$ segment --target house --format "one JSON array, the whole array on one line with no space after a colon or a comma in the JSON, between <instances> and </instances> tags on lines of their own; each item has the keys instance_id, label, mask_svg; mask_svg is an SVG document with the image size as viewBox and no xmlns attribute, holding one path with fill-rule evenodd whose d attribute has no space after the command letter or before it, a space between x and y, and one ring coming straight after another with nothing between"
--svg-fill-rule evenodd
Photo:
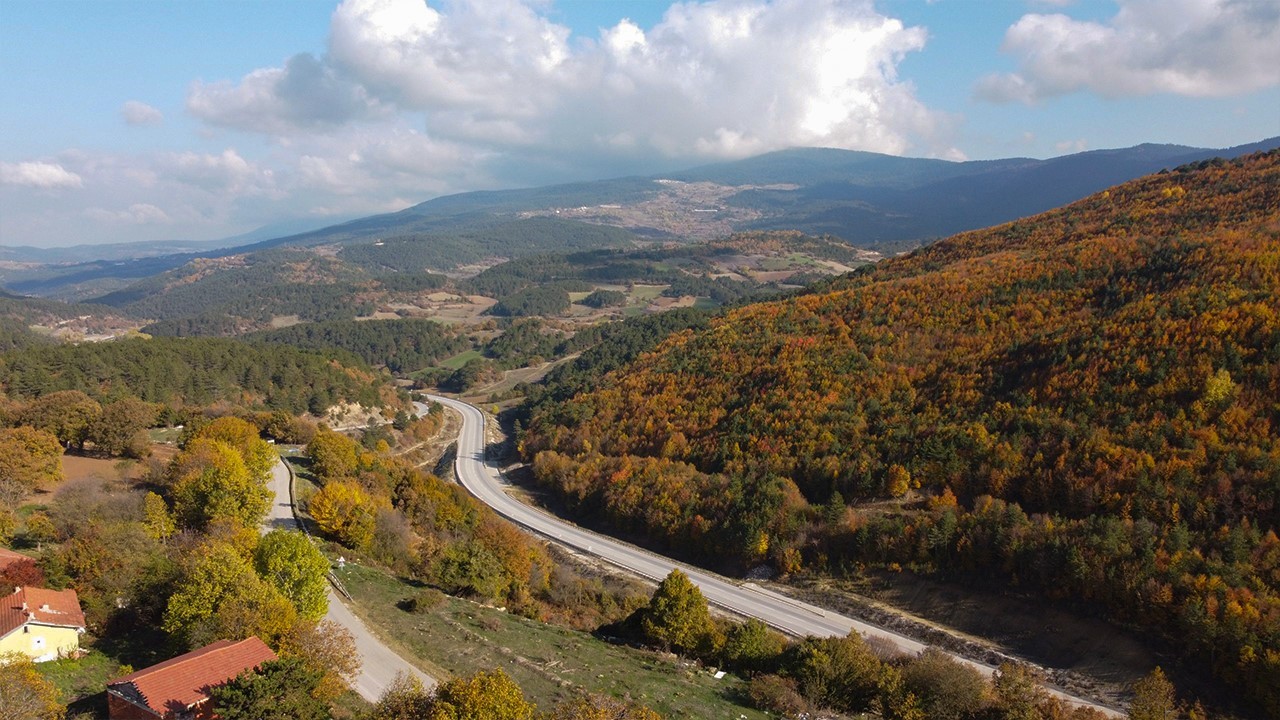
<instances>
[{"instance_id":1,"label":"house","mask_svg":"<svg viewBox=\"0 0 1280 720\"><path fill-rule=\"evenodd\" d=\"M214 717L208 702L210 688L223 684L241 674L277 657L273 651L256 636L239 641L221 640L204 647L125 676L108 684L107 690L109 720L202 720Z\"/></svg>"},{"instance_id":2,"label":"house","mask_svg":"<svg viewBox=\"0 0 1280 720\"><path fill-rule=\"evenodd\" d=\"M85 618L74 590L59 591L30 587L19 587L0 599L0 654L14 652L29 656L36 662L42 662L74 654L79 651L79 635L85 631Z\"/></svg>"}]
</instances>

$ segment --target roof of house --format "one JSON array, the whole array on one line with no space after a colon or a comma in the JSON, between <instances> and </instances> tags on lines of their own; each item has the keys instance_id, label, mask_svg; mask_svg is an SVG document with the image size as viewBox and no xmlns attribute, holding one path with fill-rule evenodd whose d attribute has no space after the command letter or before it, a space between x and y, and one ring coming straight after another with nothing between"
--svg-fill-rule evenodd
<instances>
[{"instance_id":1,"label":"roof of house","mask_svg":"<svg viewBox=\"0 0 1280 720\"><path fill-rule=\"evenodd\" d=\"M30 622L48 625L85 629L85 617L81 609L76 591L70 589L59 591L41 588L19 588L13 592L0 598L0 638Z\"/></svg>"},{"instance_id":2,"label":"roof of house","mask_svg":"<svg viewBox=\"0 0 1280 720\"><path fill-rule=\"evenodd\" d=\"M108 688L160 715L170 711L184 710L207 699L209 688L225 683L247 670L255 668L265 662L276 659L276 654L257 637L251 637L241 641L219 640L209 645L125 676L108 684Z\"/></svg>"},{"instance_id":3,"label":"roof of house","mask_svg":"<svg viewBox=\"0 0 1280 720\"><path fill-rule=\"evenodd\" d=\"M10 565L17 562L26 561L33 561L34 559L28 556L4 548L0 548L0 572L2 572Z\"/></svg>"}]
</instances>

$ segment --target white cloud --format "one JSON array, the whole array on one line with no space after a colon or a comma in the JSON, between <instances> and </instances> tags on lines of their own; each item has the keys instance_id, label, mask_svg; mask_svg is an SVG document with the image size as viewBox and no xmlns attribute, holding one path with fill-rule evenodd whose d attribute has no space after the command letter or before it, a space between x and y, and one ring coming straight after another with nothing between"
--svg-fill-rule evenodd
<instances>
[{"instance_id":1,"label":"white cloud","mask_svg":"<svg viewBox=\"0 0 1280 720\"><path fill-rule=\"evenodd\" d=\"M573 128L573 113L585 114L598 138L616 138L622 132L644 151L656 150L670 156L737 157L790 146L818 145L901 153L913 147L929 154L948 150L930 146L947 119L917 101L912 86L897 79L896 64L908 53L923 48L927 33L876 13L870 5L823 0L779 0L775 2L715 2L674 4L657 27L647 32L625 22L605 32L595 54L582 59L590 68L556 125Z\"/></svg>"},{"instance_id":2,"label":"white cloud","mask_svg":"<svg viewBox=\"0 0 1280 720\"><path fill-rule=\"evenodd\" d=\"M142 203L135 203L124 210L114 211L97 208L90 208L85 211L86 216L95 221L138 225L169 223L171 219L166 212L152 204Z\"/></svg>"},{"instance_id":3,"label":"white cloud","mask_svg":"<svg viewBox=\"0 0 1280 720\"><path fill-rule=\"evenodd\" d=\"M333 14L326 57L295 56L282 68L259 69L234 82L192 85L187 108L210 124L264 132L282 140L388 117L393 110L419 119L435 142L468 144L478 153L518 160L572 165L576 158L595 163L604 157L731 158L790 146L819 145L898 153L955 154L945 141L952 119L925 107L895 71L902 57L925 46L926 32L878 13L870 3L841 0L711 0L673 4L658 25L647 31L625 20L593 40L570 42L569 31L542 15L549 5L535 0L459 0L436 10L421 0L346 0ZM287 92L291 84L307 91Z\"/></svg>"},{"instance_id":4,"label":"white cloud","mask_svg":"<svg viewBox=\"0 0 1280 720\"><path fill-rule=\"evenodd\" d=\"M1027 14L1007 30L1002 49L1019 59L1019 72L987 76L975 86L975 95L990 102L1031 102L1084 90L1110 98L1166 93L1197 97L1233 96L1280 84L1280 4L1259 0L1120 0L1120 11L1106 23L1076 20L1061 14Z\"/></svg>"},{"instance_id":5,"label":"white cloud","mask_svg":"<svg viewBox=\"0 0 1280 720\"><path fill-rule=\"evenodd\" d=\"M377 95L412 109L437 110L460 108L507 117L533 115L554 95L559 87L574 80L566 71L571 52L567 45L569 30L538 15L534 8L518 0L465 0L451 4L447 14L430 8L421 0L347 0L333 14L329 47L332 62Z\"/></svg>"},{"instance_id":6,"label":"white cloud","mask_svg":"<svg viewBox=\"0 0 1280 720\"><path fill-rule=\"evenodd\" d=\"M46 189L65 188L78 188L83 186L83 180L80 175L69 171L59 164L39 161L15 163L0 162L0 184L23 186Z\"/></svg>"},{"instance_id":7,"label":"white cloud","mask_svg":"<svg viewBox=\"0 0 1280 720\"><path fill-rule=\"evenodd\" d=\"M163 157L158 168L170 178L210 192L237 194L255 194L269 191L274 184L273 171L261 168L245 159L234 149L228 149L219 154L202 154L191 152L173 154Z\"/></svg>"},{"instance_id":8,"label":"white cloud","mask_svg":"<svg viewBox=\"0 0 1280 720\"><path fill-rule=\"evenodd\" d=\"M379 116L387 111L361 87L338 76L333 69L309 54L298 54L289 59L283 68L258 69L245 76L237 86L225 81L212 83L194 82L189 90L186 103L188 111L211 125L271 134L289 134L298 128L322 128L340 125L349 121Z\"/></svg>"},{"instance_id":9,"label":"white cloud","mask_svg":"<svg viewBox=\"0 0 1280 720\"><path fill-rule=\"evenodd\" d=\"M151 126L163 123L163 114L157 109L145 103L134 100L128 100L121 106L121 114L126 123L131 126Z\"/></svg>"}]
</instances>

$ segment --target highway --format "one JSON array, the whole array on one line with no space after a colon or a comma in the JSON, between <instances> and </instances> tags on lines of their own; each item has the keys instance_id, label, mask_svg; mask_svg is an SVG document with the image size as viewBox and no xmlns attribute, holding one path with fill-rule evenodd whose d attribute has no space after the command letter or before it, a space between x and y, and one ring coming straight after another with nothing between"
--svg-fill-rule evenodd
<instances>
[{"instance_id":1,"label":"highway","mask_svg":"<svg viewBox=\"0 0 1280 720\"><path fill-rule=\"evenodd\" d=\"M552 540L603 559L623 569L658 582L677 567L698 586L709 602L739 615L756 618L783 632L795 636L844 636L855 630L865 637L883 638L905 653L917 654L927 646L911 638L786 597L750 583L739 583L571 524L513 498L503 488L507 484L485 458L485 416L478 408L455 399L432 395L431 399L459 413L463 421L457 444L455 471L459 482L478 499L506 518ZM1119 711L1048 687L1050 693L1073 704L1094 708L1111 717L1124 717ZM957 656L952 656L990 676L995 668ZM419 403L418 412L425 413L427 408Z\"/></svg>"}]
</instances>

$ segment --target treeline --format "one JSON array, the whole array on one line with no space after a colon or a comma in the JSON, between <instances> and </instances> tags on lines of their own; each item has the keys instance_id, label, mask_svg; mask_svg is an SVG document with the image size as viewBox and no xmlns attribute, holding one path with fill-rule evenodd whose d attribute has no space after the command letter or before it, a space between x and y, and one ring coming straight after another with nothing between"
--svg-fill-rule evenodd
<instances>
[{"instance_id":1,"label":"treeline","mask_svg":"<svg viewBox=\"0 0 1280 720\"><path fill-rule=\"evenodd\" d=\"M736 310L699 332L678 334L588 391L538 409L523 445L539 477L582 513L670 547L744 565L768 560L783 572L810 569L839 573L864 564L900 564L954 576L992 577L1054 597L1097 603L1116 619L1158 632L1268 714L1280 714L1280 456L1274 430L1280 422L1280 247L1273 232L1280 219L1280 152L1216 161L1144 178L1043 216L965 235L831 283L826 292ZM861 508L861 500L897 500Z\"/></svg>"},{"instance_id":2,"label":"treeline","mask_svg":"<svg viewBox=\"0 0 1280 720\"><path fill-rule=\"evenodd\" d=\"M562 287L571 292L585 292L600 284L625 285L629 284L670 285L662 294L670 298L690 295L710 298L723 305L770 290L755 282L709 277L716 270L710 260L717 254L734 252L737 235L725 240L726 245L702 244L644 250L602 250L563 254L543 254L519 258L487 269L474 277L458 282L463 291L498 298L505 304L541 287ZM792 241L791 234L782 234L771 243L760 242L767 247L785 247ZM795 243L808 248L805 237L796 234Z\"/></svg>"},{"instance_id":3,"label":"treeline","mask_svg":"<svg viewBox=\"0 0 1280 720\"><path fill-rule=\"evenodd\" d=\"M519 419L526 422L529 416L550 405L565 402L580 392L593 389L602 377L635 359L642 353L654 350L663 339L676 333L705 327L712 316L709 312L692 308L679 308L670 311L598 325L579 331L566 346L556 348L553 354L562 355L581 350L579 357L553 368L540 383L521 386L527 400L519 410Z\"/></svg>"},{"instance_id":4,"label":"treeline","mask_svg":"<svg viewBox=\"0 0 1280 720\"><path fill-rule=\"evenodd\" d=\"M7 317L0 317L0 353L4 353L50 343L49 339L29 329L27 323L21 320Z\"/></svg>"},{"instance_id":5,"label":"treeline","mask_svg":"<svg viewBox=\"0 0 1280 720\"><path fill-rule=\"evenodd\" d=\"M658 586L649 601L624 620L600 630L604 634L695 659L707 665L732 670L751 680L746 694L758 708L785 717L823 717L833 713L869 713L887 720L1060 720L1096 720L1107 716L1092 708L1069 704L1045 692L1043 678L1036 670L1013 662L1002 664L989 680L976 668L931 647L916 655L903 654L890 642L875 638L865 639L855 631L844 637L807 637L792 642L756 619L737 622L711 616L705 597L683 572L676 568ZM1158 668L1136 684L1128 717L1143 720L1174 720L1185 711L1195 718L1206 717L1201 707L1177 705L1173 687Z\"/></svg>"},{"instance_id":6,"label":"treeline","mask_svg":"<svg viewBox=\"0 0 1280 720\"><path fill-rule=\"evenodd\" d=\"M820 259L832 260L850 266L865 265L865 250L854 247L838 237L827 235L808 235L802 232L773 230L736 233L726 238L706 243L707 252L711 254L726 252L749 254L769 254L782 255L796 253L804 253Z\"/></svg>"},{"instance_id":7,"label":"treeline","mask_svg":"<svg viewBox=\"0 0 1280 720\"><path fill-rule=\"evenodd\" d=\"M196 260L178 269L161 274L99 298L95 302L120 308L136 316L161 320L206 315L229 315L265 323L276 315L297 315L307 320L348 319L373 308L357 297L357 291L370 282L367 274L332 258L305 251L273 250L238 257Z\"/></svg>"},{"instance_id":8,"label":"treeline","mask_svg":"<svg viewBox=\"0 0 1280 720\"><path fill-rule=\"evenodd\" d=\"M419 370L472 347L473 341L458 330L431 320L410 318L393 320L339 321L303 324L280 329L249 334L244 339L272 344L281 344L312 351L343 350L374 366L384 366L394 373L406 373Z\"/></svg>"},{"instance_id":9,"label":"treeline","mask_svg":"<svg viewBox=\"0 0 1280 720\"><path fill-rule=\"evenodd\" d=\"M592 286L582 281L567 280L553 282L529 287L504 297L486 312L492 315L514 317L543 316L557 316L568 310L571 304L569 293L590 291Z\"/></svg>"},{"instance_id":10,"label":"treeline","mask_svg":"<svg viewBox=\"0 0 1280 720\"><path fill-rule=\"evenodd\" d=\"M494 220L475 223L459 228L448 228L408 234L402 232L374 244L349 245L339 254L343 260L365 268L403 272L421 272L427 269L447 269L496 257L511 257L541 253L630 246L635 238L630 232L619 228L551 218L529 218L517 220Z\"/></svg>"},{"instance_id":11,"label":"treeline","mask_svg":"<svg viewBox=\"0 0 1280 720\"><path fill-rule=\"evenodd\" d=\"M372 406L395 404L394 393L384 377L368 370L339 364L321 355L281 345L251 344L229 339L199 338L134 338L94 344L41 346L0 355L0 387L12 398L32 398L63 390L82 390L98 398L135 397L148 402L202 405L218 402L286 410L293 413L321 412L340 400Z\"/></svg>"}]
</instances>

